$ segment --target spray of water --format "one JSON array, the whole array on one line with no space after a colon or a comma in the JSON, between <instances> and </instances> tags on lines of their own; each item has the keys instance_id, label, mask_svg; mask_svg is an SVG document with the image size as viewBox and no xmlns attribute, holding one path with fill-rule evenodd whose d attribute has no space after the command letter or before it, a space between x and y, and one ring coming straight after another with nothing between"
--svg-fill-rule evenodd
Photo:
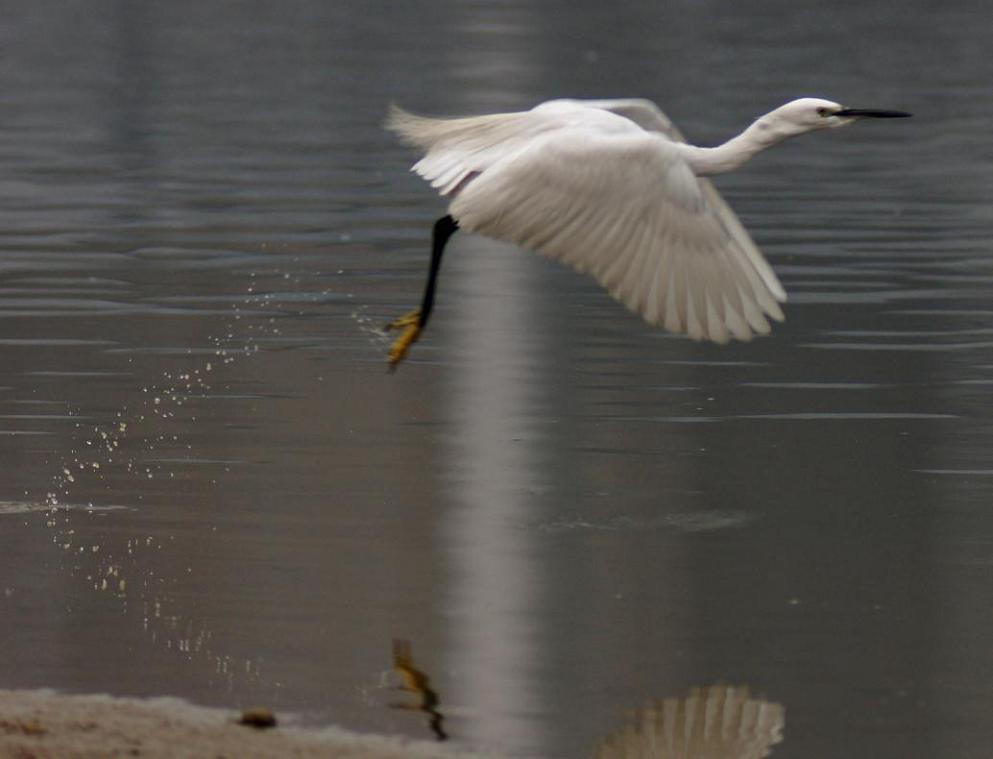
<instances>
[{"instance_id":1,"label":"spray of water","mask_svg":"<svg viewBox=\"0 0 993 759\"><path fill-rule=\"evenodd\" d=\"M256 683L262 679L260 659L236 659L216 649L211 631L201 621L186 618L170 599L170 586L175 579L156 574L147 556L169 549L168 541L151 535L129 537L122 548L114 550L95 542L84 542L80 534L93 534L79 521L104 515L111 510L134 508L125 504L74 500L74 493L104 489L110 502L113 498L112 475L123 473L142 480L173 479L176 475L165 460L153 458L157 450L183 448L193 457L193 444L183 441L182 427L197 425L196 405L209 400L222 372L237 361L249 358L259 350L259 340L280 336L277 317L271 313L275 299L271 294L257 292L254 273L251 285L218 334L208 337L209 349L189 350L189 356L203 356L202 364L182 371L165 371L158 382L141 387L134 401L118 410L110 423L94 425L82 420L76 423L76 440L62 461L57 463L41 507L45 510L53 544L63 555L63 570L71 576L83 576L92 592L113 594L125 615L139 614L141 629L152 643L187 658L207 661L230 692L240 677Z\"/></svg>"}]
</instances>

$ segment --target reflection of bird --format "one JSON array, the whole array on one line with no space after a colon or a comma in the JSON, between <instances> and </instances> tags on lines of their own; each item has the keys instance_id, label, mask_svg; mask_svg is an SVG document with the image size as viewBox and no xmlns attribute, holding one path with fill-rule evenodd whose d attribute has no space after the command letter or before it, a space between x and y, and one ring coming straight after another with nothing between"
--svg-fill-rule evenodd
<instances>
[{"instance_id":1,"label":"reflection of bird","mask_svg":"<svg viewBox=\"0 0 993 759\"><path fill-rule=\"evenodd\" d=\"M785 721L785 709L782 705L751 698L747 687L711 686L704 688L696 688L684 699L669 698L659 702L651 702L636 713L635 722L603 740L594 754L595 759L758 759L768 756L772 746L782 741L782 733Z\"/></svg>"},{"instance_id":2,"label":"reflection of bird","mask_svg":"<svg viewBox=\"0 0 993 759\"><path fill-rule=\"evenodd\" d=\"M391 708L422 711L428 715L429 728L440 742L448 737L442 726L444 717L438 709L440 702L437 692L432 689L428 675L415 666L412 654L411 644L409 640L394 639L393 646L394 668L404 683L400 689L417 694L420 698L419 704L404 704L398 703L390 704Z\"/></svg>"},{"instance_id":3,"label":"reflection of bird","mask_svg":"<svg viewBox=\"0 0 993 759\"><path fill-rule=\"evenodd\" d=\"M434 225L430 274L420 309L387 325L403 330L390 351L391 366L399 363L428 322L444 246L458 228L511 242L560 260L595 277L618 300L652 324L699 339L722 343L770 331L767 317L782 321L783 288L739 221L705 177L734 170L757 153L788 138L818 129L848 125L860 118L909 116L902 112L846 108L825 99L803 98L786 104L760 118L741 134L716 148L690 146L663 113L649 100L549 101L529 111L453 119L424 118L394 107L386 126L425 154L412 168L450 201L448 213Z\"/></svg>"}]
</instances>

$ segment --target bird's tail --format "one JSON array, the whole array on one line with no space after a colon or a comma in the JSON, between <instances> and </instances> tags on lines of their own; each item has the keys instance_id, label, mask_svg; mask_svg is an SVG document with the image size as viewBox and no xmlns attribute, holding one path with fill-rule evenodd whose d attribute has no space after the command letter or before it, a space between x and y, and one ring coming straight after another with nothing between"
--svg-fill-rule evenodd
<instances>
[{"instance_id":1,"label":"bird's tail","mask_svg":"<svg viewBox=\"0 0 993 759\"><path fill-rule=\"evenodd\" d=\"M442 120L419 116L411 113L392 103L384 125L386 129L395 133L400 137L402 141L413 146L428 147L434 142L436 129L432 127L434 123Z\"/></svg>"},{"instance_id":2,"label":"bird's tail","mask_svg":"<svg viewBox=\"0 0 993 759\"><path fill-rule=\"evenodd\" d=\"M435 146L450 145L475 148L485 146L499 140L503 127L520 116L516 114L494 114L463 118L434 118L415 115L395 105L391 105L388 116L384 124L385 128L396 133L407 144L429 151Z\"/></svg>"}]
</instances>

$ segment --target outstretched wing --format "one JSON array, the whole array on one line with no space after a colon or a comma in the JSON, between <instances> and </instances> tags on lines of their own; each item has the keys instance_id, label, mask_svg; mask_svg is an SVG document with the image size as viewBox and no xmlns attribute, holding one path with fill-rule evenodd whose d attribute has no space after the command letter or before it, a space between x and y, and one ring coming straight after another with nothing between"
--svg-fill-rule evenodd
<instances>
[{"instance_id":1,"label":"outstretched wing","mask_svg":"<svg viewBox=\"0 0 993 759\"><path fill-rule=\"evenodd\" d=\"M602 135L579 130L562 130L534 141L524 150L483 172L455 198L449 209L463 228L515 243L560 260L595 277L617 299L651 323L701 339L724 343L732 336L742 340L770 331L766 315L781 321L783 315L775 299L782 290L766 265L760 267L728 222L729 210L710 195L670 141L654 134Z\"/></svg>"},{"instance_id":2,"label":"outstretched wing","mask_svg":"<svg viewBox=\"0 0 993 759\"><path fill-rule=\"evenodd\" d=\"M740 221L709 179L700 176L696 179L707 202L740 249L759 273L778 302L785 302L787 297L782 285ZM673 142L682 143L687 142L681 132L661 109L651 100L640 98L571 101L571 102L608 111L628 119L646 131L659 133Z\"/></svg>"}]
</instances>

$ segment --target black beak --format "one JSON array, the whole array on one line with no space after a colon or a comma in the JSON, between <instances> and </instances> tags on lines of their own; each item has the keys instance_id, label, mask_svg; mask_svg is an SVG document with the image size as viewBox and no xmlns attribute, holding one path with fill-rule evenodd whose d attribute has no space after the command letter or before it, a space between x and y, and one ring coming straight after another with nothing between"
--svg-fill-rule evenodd
<instances>
[{"instance_id":1,"label":"black beak","mask_svg":"<svg viewBox=\"0 0 993 759\"><path fill-rule=\"evenodd\" d=\"M852 108L843 108L832 115L843 117L893 118L900 118L913 116L906 112L894 110L864 109Z\"/></svg>"}]
</instances>

